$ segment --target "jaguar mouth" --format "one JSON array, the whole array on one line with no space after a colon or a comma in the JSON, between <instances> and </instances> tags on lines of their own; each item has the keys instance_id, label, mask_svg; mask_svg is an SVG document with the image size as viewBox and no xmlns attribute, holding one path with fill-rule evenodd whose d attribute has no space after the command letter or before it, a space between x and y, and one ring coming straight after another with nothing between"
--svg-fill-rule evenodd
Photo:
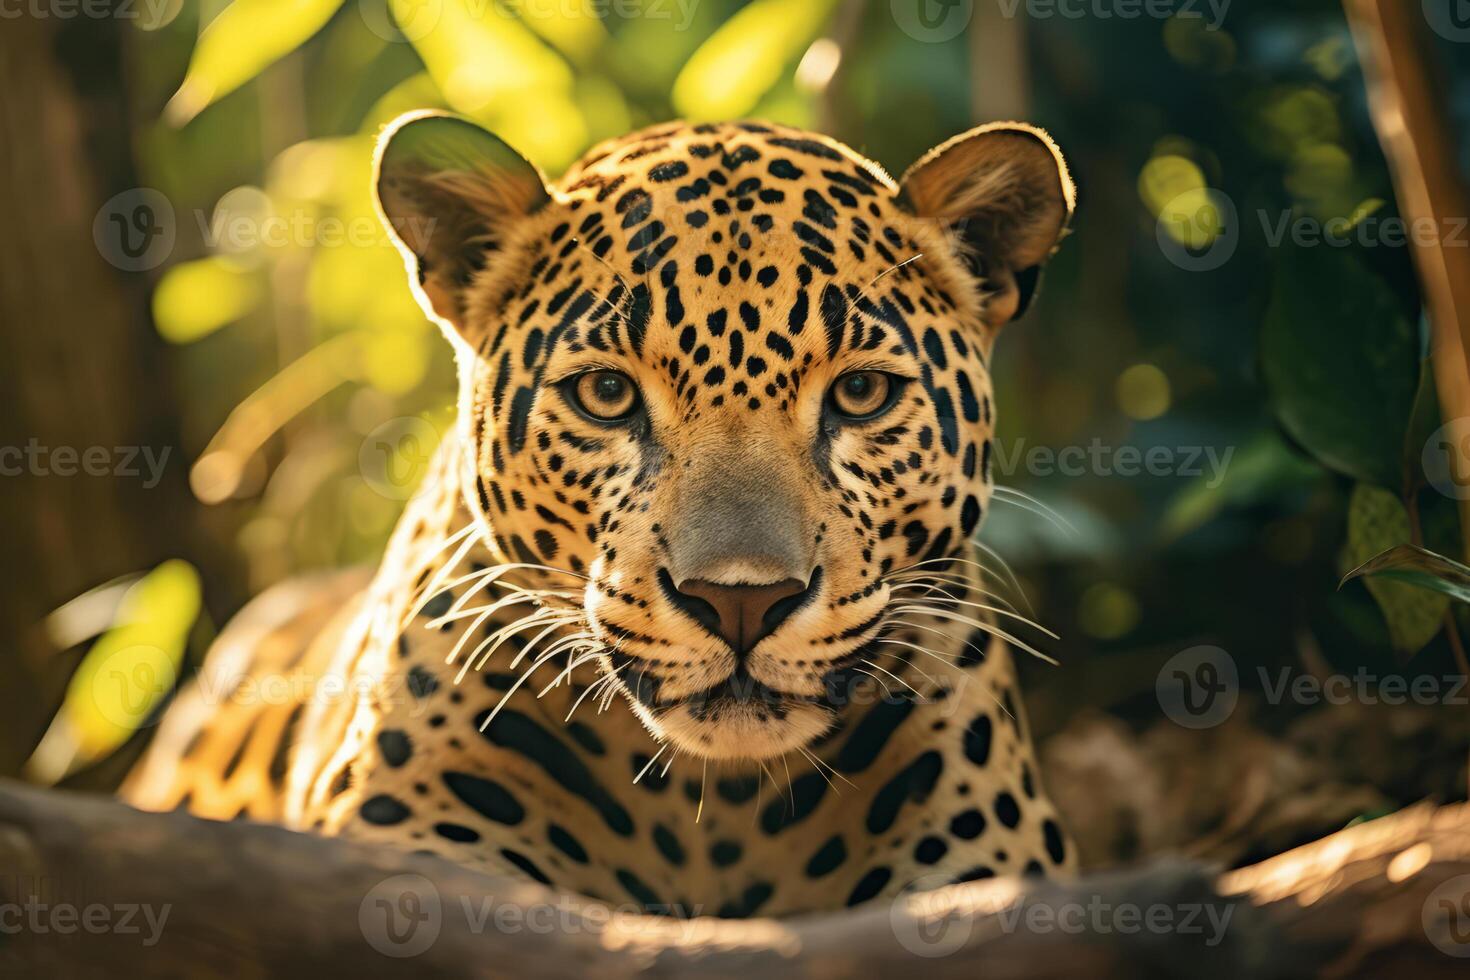
<instances>
[{"instance_id":1,"label":"jaguar mouth","mask_svg":"<svg viewBox=\"0 0 1470 980\"><path fill-rule=\"evenodd\" d=\"M711 687L676 700L666 707L683 706L698 720L711 719L728 710L743 706L768 710L777 720L784 717L786 708L790 702L806 702L810 699L780 691L758 680L749 673L744 664L740 664L725 680Z\"/></svg>"},{"instance_id":2,"label":"jaguar mouth","mask_svg":"<svg viewBox=\"0 0 1470 980\"><path fill-rule=\"evenodd\" d=\"M806 622L772 622L770 633L747 630L751 615L707 617L677 615L698 605L680 600L670 575L659 568L657 578L671 611L654 627L665 634L676 629L691 641L688 647L661 638L648 626L624 626L616 621L621 608L601 601L599 592L589 601L590 627L605 644L600 666L653 735L697 756L726 759L767 759L805 746L830 731L847 705L857 700L852 689L873 675L861 669L865 660L881 655L875 644L883 629L887 594L865 595L863 604L850 603L841 610L841 618L856 623ZM789 620L784 602L799 610L815 602L813 584L824 580L818 570L799 594L775 600L764 619ZM724 621L739 619L739 634Z\"/></svg>"},{"instance_id":3,"label":"jaguar mouth","mask_svg":"<svg viewBox=\"0 0 1470 980\"><path fill-rule=\"evenodd\" d=\"M721 760L758 760L774 758L808 745L830 730L836 715L817 699L780 692L745 677L731 677L722 683L652 712L659 733L695 756Z\"/></svg>"}]
</instances>

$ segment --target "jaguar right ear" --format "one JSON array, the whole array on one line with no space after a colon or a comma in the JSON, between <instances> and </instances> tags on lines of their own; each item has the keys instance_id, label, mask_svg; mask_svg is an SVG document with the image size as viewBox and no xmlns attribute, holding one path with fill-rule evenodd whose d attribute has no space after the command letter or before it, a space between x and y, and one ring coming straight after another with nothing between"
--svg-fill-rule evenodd
<instances>
[{"instance_id":1,"label":"jaguar right ear","mask_svg":"<svg viewBox=\"0 0 1470 980\"><path fill-rule=\"evenodd\" d=\"M984 320L993 329L1022 315L1036 291L1041 269L1064 236L1076 205L1076 189L1060 150L1044 130L1022 123L993 123L961 134L928 152L905 173L901 182L901 198L914 214L939 221L985 296Z\"/></svg>"},{"instance_id":2,"label":"jaguar right ear","mask_svg":"<svg viewBox=\"0 0 1470 980\"><path fill-rule=\"evenodd\" d=\"M536 167L496 136L463 118L421 111L401 117L387 128L378 146L374 185L379 212L405 258L418 300L426 312L465 334L466 290L492 253L504 247L515 226L551 201L544 180Z\"/></svg>"}]
</instances>

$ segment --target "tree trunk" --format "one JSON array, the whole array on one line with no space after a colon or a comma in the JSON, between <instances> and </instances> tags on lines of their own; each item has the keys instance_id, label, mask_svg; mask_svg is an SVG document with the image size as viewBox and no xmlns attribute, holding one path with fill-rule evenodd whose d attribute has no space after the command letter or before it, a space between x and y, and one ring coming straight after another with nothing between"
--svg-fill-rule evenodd
<instances>
[{"instance_id":1,"label":"tree trunk","mask_svg":"<svg viewBox=\"0 0 1470 980\"><path fill-rule=\"evenodd\" d=\"M165 252L157 235L148 254L132 258L117 237L118 221L102 211L105 203L122 193L110 209L127 222L140 201L132 164L127 101L121 88L123 36L133 22L120 18L23 16L5 20L0 40L0 162L0 360L7 378L0 390L0 512L6 516L0 586L0 665L0 773L14 772L45 726L72 663L62 662L40 623L48 611L90 587L181 553L192 511L163 344L151 327L147 307L147 275Z\"/></svg>"}]
</instances>

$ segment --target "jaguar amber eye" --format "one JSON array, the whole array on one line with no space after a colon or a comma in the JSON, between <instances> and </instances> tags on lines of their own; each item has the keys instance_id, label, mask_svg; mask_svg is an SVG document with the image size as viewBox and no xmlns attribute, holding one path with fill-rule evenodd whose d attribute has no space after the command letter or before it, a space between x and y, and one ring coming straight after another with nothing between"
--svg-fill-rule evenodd
<instances>
[{"instance_id":1,"label":"jaguar amber eye","mask_svg":"<svg viewBox=\"0 0 1470 980\"><path fill-rule=\"evenodd\" d=\"M893 390L893 381L888 374L878 371L856 371L840 376L831 392L831 400L836 412L850 419L865 419L875 415L888 406Z\"/></svg>"},{"instance_id":2,"label":"jaguar amber eye","mask_svg":"<svg viewBox=\"0 0 1470 980\"><path fill-rule=\"evenodd\" d=\"M628 416L636 406L638 398L637 390L631 379L619 372L608 370L586 372L578 377L573 388L573 395L578 407L590 417L603 421L616 421Z\"/></svg>"}]
</instances>

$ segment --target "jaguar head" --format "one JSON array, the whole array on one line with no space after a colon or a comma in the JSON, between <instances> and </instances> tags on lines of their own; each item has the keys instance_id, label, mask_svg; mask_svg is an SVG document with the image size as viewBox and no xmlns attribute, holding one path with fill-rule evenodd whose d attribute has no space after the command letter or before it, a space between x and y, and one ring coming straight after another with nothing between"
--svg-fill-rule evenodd
<instances>
[{"instance_id":1,"label":"jaguar head","mask_svg":"<svg viewBox=\"0 0 1470 980\"><path fill-rule=\"evenodd\" d=\"M803 746L827 731L844 704L838 679L871 660L907 573L964 554L990 503L994 411L988 363L997 330L1024 311L1072 213L1075 192L1060 153L1043 131L1016 123L981 127L935 148L895 183L876 165L828 138L769 124L665 125L596 147L554 186L502 140L462 119L417 115L396 123L381 144L377 183L381 209L405 255L419 299L454 343L460 369L467 498L507 562L553 569L608 685L618 687L654 734L699 757L763 759Z\"/></svg>"}]
</instances>

